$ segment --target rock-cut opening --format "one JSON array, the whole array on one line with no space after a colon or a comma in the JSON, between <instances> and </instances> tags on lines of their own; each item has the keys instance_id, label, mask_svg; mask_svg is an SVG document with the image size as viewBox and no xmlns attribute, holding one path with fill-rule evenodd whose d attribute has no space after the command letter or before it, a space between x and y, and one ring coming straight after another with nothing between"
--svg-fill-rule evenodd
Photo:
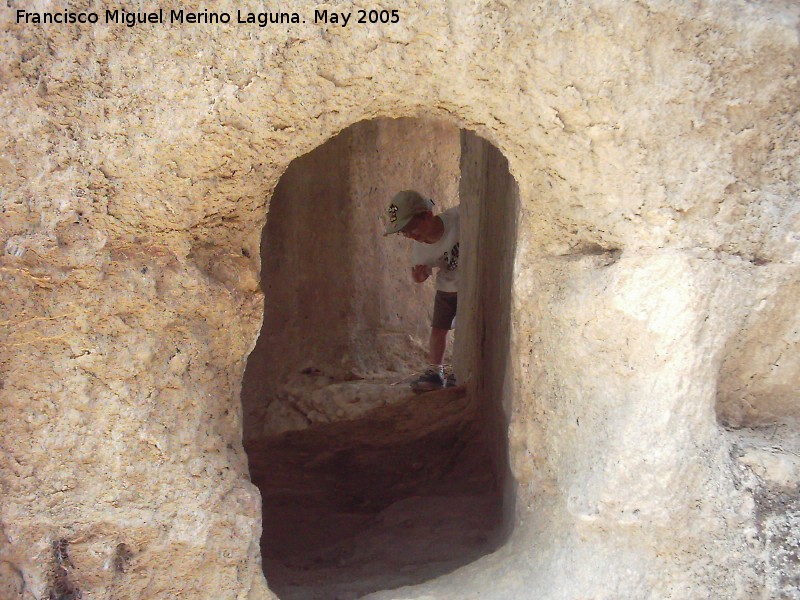
<instances>
[{"instance_id":1,"label":"rock-cut opening","mask_svg":"<svg viewBox=\"0 0 800 600\"><path fill-rule=\"evenodd\" d=\"M263 498L262 560L267 581L281 599L324 597L356 598L369 592L422 582L450 571L500 547L512 528L513 480L507 462L507 418L513 386L509 385L510 300L519 193L503 155L486 140L444 122L415 119L382 119L355 124L290 165L272 195L261 247L265 307L262 331L248 362L243 384L244 438L252 478ZM436 201L438 210L461 204L461 233L457 329L447 356L460 385L418 396L409 391L408 381L424 367L434 290L431 283L414 284L409 276L411 242L399 236L382 237L387 200L399 189L416 189Z\"/></svg>"}]
</instances>

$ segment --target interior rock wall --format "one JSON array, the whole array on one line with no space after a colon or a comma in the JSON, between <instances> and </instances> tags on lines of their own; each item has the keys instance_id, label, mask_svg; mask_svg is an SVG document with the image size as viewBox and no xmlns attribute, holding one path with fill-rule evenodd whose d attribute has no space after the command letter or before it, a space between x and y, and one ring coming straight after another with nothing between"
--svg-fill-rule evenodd
<instances>
[{"instance_id":1,"label":"interior rock wall","mask_svg":"<svg viewBox=\"0 0 800 600\"><path fill-rule=\"evenodd\" d=\"M400 24L360 27L313 24L313 2L292 3L310 22L291 26L34 26L14 23L14 6L0 6L0 81L2 215L0 388L3 492L0 508L0 589L8 598L41 598L54 589L80 588L84 598L269 598L259 564L260 506L242 447L240 394L243 371L261 324L259 241L274 187L289 164L355 122L378 117L434 116L478 133L502 151L519 186L520 216L512 291L513 405L509 430L510 458L518 486L516 527L506 547L464 569L417 588L376 594L375 598L797 597L797 467L792 450L797 343L791 312L779 305L798 288L800 255L798 157L798 6L788 1L559 3L397 2ZM781 419L773 438L720 428L717 412L742 425ZM223 1L215 9L234 13L239 6Z\"/></svg>"},{"instance_id":2,"label":"interior rock wall","mask_svg":"<svg viewBox=\"0 0 800 600\"><path fill-rule=\"evenodd\" d=\"M353 125L313 151L293 161L275 188L261 242L261 286L266 298L261 334L249 358L242 391L246 436L267 434L353 416L375 406L375 392L385 393L386 389L365 385L355 394L339 383L382 377L397 382L416 372L427 363L427 348L434 289L431 282L419 286L410 280L411 243L399 236L384 237L386 210L393 195L401 189L416 189L436 202L438 212L458 203L460 140L458 129L443 122L418 119L380 119Z\"/></svg>"},{"instance_id":3,"label":"interior rock wall","mask_svg":"<svg viewBox=\"0 0 800 600\"><path fill-rule=\"evenodd\" d=\"M506 525L510 528L513 524L514 483L509 469L507 433L514 391L511 350L511 308L519 203L518 188L508 169L508 162L497 149L485 140L465 130L461 137L461 177L460 181L461 225L458 336L455 352L459 369L458 378L467 385L467 393L478 400L479 414L491 453L492 471L498 474L496 484L501 489L507 506Z\"/></svg>"},{"instance_id":4,"label":"interior rock wall","mask_svg":"<svg viewBox=\"0 0 800 600\"><path fill-rule=\"evenodd\" d=\"M403 189L414 189L435 202L435 212L445 210L459 203L460 159L460 136L458 128L448 121L424 119L377 119L357 124L352 128L353 144L351 173L353 196L370 227L370 235L355 235L356 255L362 257L352 263L356 271L355 310L363 320L357 330L363 341L357 350L362 360L373 361L364 366L374 371L389 369L401 371L409 364L410 352L409 343L415 346L418 353L410 362L415 367L419 367L419 341L423 347L423 360L427 363L427 348L432 314L433 280L417 286L410 279L411 242L399 236L384 237L388 204L396 192Z\"/></svg>"}]
</instances>

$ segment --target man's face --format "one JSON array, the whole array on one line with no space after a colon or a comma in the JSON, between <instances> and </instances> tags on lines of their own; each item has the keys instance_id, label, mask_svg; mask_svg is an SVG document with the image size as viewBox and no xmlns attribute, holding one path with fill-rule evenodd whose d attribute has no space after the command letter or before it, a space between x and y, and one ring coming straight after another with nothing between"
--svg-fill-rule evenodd
<instances>
[{"instance_id":1,"label":"man's face","mask_svg":"<svg viewBox=\"0 0 800 600\"><path fill-rule=\"evenodd\" d=\"M404 237L412 239L419 242L423 237L425 230L426 218L424 213L415 215L406 225L400 232Z\"/></svg>"}]
</instances>

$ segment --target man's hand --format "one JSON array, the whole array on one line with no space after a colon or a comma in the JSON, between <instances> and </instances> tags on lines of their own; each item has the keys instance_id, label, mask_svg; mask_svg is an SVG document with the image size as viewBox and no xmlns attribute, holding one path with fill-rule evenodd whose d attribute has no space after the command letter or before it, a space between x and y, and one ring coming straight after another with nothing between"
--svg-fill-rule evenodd
<instances>
[{"instance_id":1,"label":"man's hand","mask_svg":"<svg viewBox=\"0 0 800 600\"><path fill-rule=\"evenodd\" d=\"M415 282L420 283L424 282L432 273L432 268L426 265L417 265L412 268L412 278Z\"/></svg>"}]
</instances>

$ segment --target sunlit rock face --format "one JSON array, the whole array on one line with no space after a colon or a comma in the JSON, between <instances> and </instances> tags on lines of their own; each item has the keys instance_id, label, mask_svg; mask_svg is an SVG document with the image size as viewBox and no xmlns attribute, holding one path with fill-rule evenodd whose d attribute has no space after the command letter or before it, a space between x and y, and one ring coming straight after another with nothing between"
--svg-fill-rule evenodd
<instances>
[{"instance_id":1,"label":"sunlit rock face","mask_svg":"<svg viewBox=\"0 0 800 600\"><path fill-rule=\"evenodd\" d=\"M343 584L341 594L369 593L371 598L794 598L798 591L799 401L797 291L800 287L798 8L793 2L728 2L458 3L397 1L398 23L357 24L357 6L337 6L354 14L349 23L314 23L314 2L291 3L303 23L37 25L16 21L16 9L3 5L0 164L0 274L1 598L275 598L261 565L262 495L252 480L243 441L242 381L271 299L262 271L262 235L269 232L273 195L289 165L356 123L412 119L459 132L436 157L461 179L430 186L464 196L464 156L496 151L509 171L498 207L489 184L471 203L486 232L503 231L486 261L474 263L474 282L487 282L493 263L510 265L497 285L504 322L467 319L464 363L476 369L466 389L475 418L490 425L481 439L504 496L502 545L458 569L412 585L389 575L368 588ZM341 201L373 226L384 217L385 201L358 184ZM214 10L235 15L240 6L222 1ZM369 364L364 343L353 362ZM396 164L392 173L420 174Z\"/></svg>"}]
</instances>

